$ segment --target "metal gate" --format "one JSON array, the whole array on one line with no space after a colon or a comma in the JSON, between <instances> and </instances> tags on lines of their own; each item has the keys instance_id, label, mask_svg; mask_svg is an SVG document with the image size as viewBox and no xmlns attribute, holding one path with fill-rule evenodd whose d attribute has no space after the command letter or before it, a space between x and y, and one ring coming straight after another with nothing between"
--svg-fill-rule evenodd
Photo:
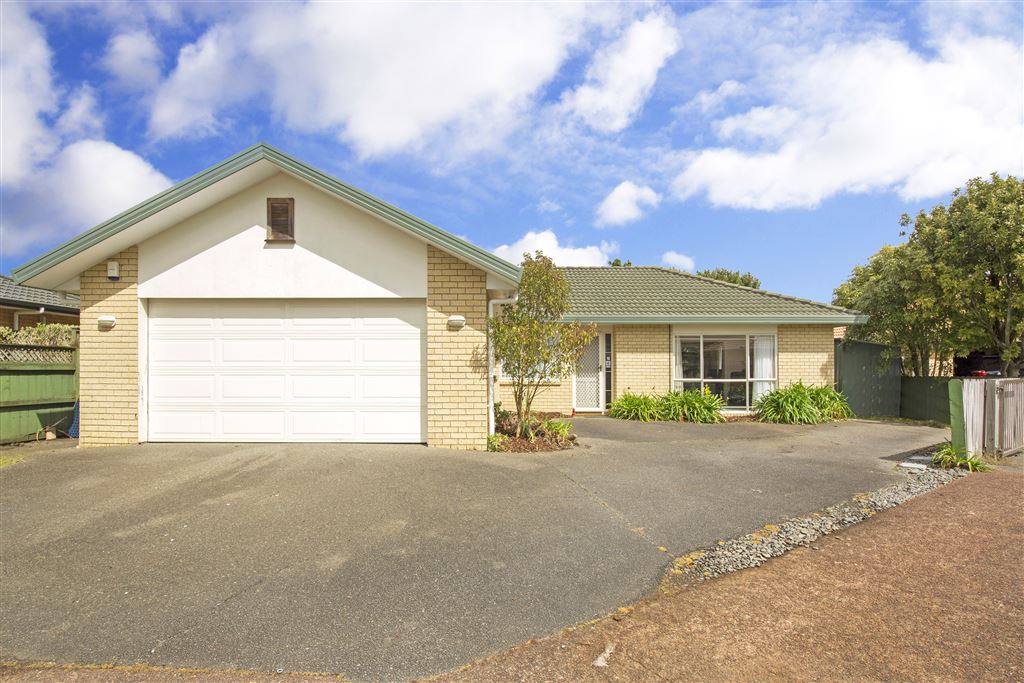
<instances>
[{"instance_id":1,"label":"metal gate","mask_svg":"<svg viewBox=\"0 0 1024 683\"><path fill-rule=\"evenodd\" d=\"M962 411L963 447L969 454L993 453L1000 455L1008 455L1024 450L1024 379L963 379L962 384ZM955 389L951 389L951 399L957 398ZM960 406L954 406L955 401L951 400L951 412Z\"/></svg>"}]
</instances>

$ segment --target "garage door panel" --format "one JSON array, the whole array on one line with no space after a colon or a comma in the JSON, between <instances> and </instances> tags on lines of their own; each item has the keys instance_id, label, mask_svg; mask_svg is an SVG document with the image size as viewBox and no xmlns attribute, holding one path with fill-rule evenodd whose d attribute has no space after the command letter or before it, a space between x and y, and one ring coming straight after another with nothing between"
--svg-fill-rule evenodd
<instances>
[{"instance_id":1,"label":"garage door panel","mask_svg":"<svg viewBox=\"0 0 1024 683\"><path fill-rule=\"evenodd\" d=\"M418 411L412 410L407 412L393 411L368 411L364 410L360 414L362 425L362 432L369 437L382 437L387 435L400 434L410 436L419 432L420 426L420 416Z\"/></svg>"},{"instance_id":2,"label":"garage door panel","mask_svg":"<svg viewBox=\"0 0 1024 683\"><path fill-rule=\"evenodd\" d=\"M150 380L150 390L151 394L158 396L165 400L207 400L212 401L215 397L215 377L208 375L151 375Z\"/></svg>"},{"instance_id":3,"label":"garage door panel","mask_svg":"<svg viewBox=\"0 0 1024 683\"><path fill-rule=\"evenodd\" d=\"M213 340L180 339L170 338L163 339L158 338L150 341L149 352L151 362L169 366L194 365L199 364L212 365L215 358L215 345Z\"/></svg>"},{"instance_id":4,"label":"garage door panel","mask_svg":"<svg viewBox=\"0 0 1024 683\"><path fill-rule=\"evenodd\" d=\"M215 430L216 414L212 411L197 411L165 410L150 410L149 419L150 439L158 441L199 441L208 440L208 436Z\"/></svg>"},{"instance_id":5,"label":"garage door panel","mask_svg":"<svg viewBox=\"0 0 1024 683\"><path fill-rule=\"evenodd\" d=\"M340 410L336 411L296 411L291 413L292 427L292 434L297 437L310 439L319 438L331 438L335 439L352 438L356 435L356 412L352 410Z\"/></svg>"},{"instance_id":6,"label":"garage door panel","mask_svg":"<svg viewBox=\"0 0 1024 683\"><path fill-rule=\"evenodd\" d=\"M418 374L412 375L376 374L364 374L360 376L361 386L360 397L367 399L388 399L396 401L405 401L415 405L419 405L421 390L421 378Z\"/></svg>"},{"instance_id":7,"label":"garage door panel","mask_svg":"<svg viewBox=\"0 0 1024 683\"><path fill-rule=\"evenodd\" d=\"M218 412L221 423L221 434L228 440L249 440L255 437L278 437L285 434L285 410L256 410L222 409Z\"/></svg>"},{"instance_id":8,"label":"garage door panel","mask_svg":"<svg viewBox=\"0 0 1024 683\"><path fill-rule=\"evenodd\" d=\"M370 338L361 341L362 359L365 363L378 364L384 364L393 366L402 365L419 365L422 347L418 339Z\"/></svg>"},{"instance_id":9,"label":"garage door panel","mask_svg":"<svg viewBox=\"0 0 1024 683\"><path fill-rule=\"evenodd\" d=\"M423 442L425 437L424 398L425 303L421 300L375 301L278 301L154 300L149 303L149 439L155 441L340 441Z\"/></svg>"},{"instance_id":10,"label":"garage door panel","mask_svg":"<svg viewBox=\"0 0 1024 683\"><path fill-rule=\"evenodd\" d=\"M341 400L345 399L352 400L356 398L356 377L340 375L292 375L292 397L296 399L330 399Z\"/></svg>"},{"instance_id":11,"label":"garage door panel","mask_svg":"<svg viewBox=\"0 0 1024 683\"><path fill-rule=\"evenodd\" d=\"M356 356L355 350L356 346L356 339L335 338L333 339L293 339L292 344L292 359L298 363L311 363L350 364L355 362Z\"/></svg>"},{"instance_id":12,"label":"garage door panel","mask_svg":"<svg viewBox=\"0 0 1024 683\"><path fill-rule=\"evenodd\" d=\"M279 375L221 375L220 380L221 391L219 397L227 401L244 400L260 400L271 399L282 402L286 399L286 377Z\"/></svg>"},{"instance_id":13,"label":"garage door panel","mask_svg":"<svg viewBox=\"0 0 1024 683\"><path fill-rule=\"evenodd\" d=\"M285 350L286 346L284 340L251 339L220 339L221 359L224 363L232 364L253 364L282 365L285 361Z\"/></svg>"}]
</instances>

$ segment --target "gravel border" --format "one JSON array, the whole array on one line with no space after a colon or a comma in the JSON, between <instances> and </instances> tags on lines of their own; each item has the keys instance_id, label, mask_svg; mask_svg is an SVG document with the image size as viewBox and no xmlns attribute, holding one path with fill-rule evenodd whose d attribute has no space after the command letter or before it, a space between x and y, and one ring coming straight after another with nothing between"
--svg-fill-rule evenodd
<instances>
[{"instance_id":1,"label":"gravel border","mask_svg":"<svg viewBox=\"0 0 1024 683\"><path fill-rule=\"evenodd\" d=\"M705 580L747 568L759 566L769 559L801 546L808 546L824 536L846 528L871 517L880 512L967 475L966 471L955 469L929 469L908 471L903 481L893 485L854 497L807 516L790 519L779 524L768 524L753 533L693 552L675 559L666 577L673 584L677 578L684 582Z\"/></svg>"}]
</instances>

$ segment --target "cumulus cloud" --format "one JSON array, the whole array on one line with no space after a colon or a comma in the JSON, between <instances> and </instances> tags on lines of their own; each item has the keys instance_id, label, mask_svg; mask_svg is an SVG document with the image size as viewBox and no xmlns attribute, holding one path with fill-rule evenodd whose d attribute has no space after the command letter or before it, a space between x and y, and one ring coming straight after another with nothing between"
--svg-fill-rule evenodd
<instances>
[{"instance_id":1,"label":"cumulus cloud","mask_svg":"<svg viewBox=\"0 0 1024 683\"><path fill-rule=\"evenodd\" d=\"M661 259L662 263L667 266L691 272L695 271L695 262L693 258L684 254L670 250L663 253Z\"/></svg>"},{"instance_id":2,"label":"cumulus cloud","mask_svg":"<svg viewBox=\"0 0 1024 683\"><path fill-rule=\"evenodd\" d=\"M679 49L679 38L673 23L674 17L669 9L651 13L631 25L621 37L595 54L586 74L586 82L564 98L565 104L593 129L604 132L617 132L626 128L640 111L653 89L658 73L665 63Z\"/></svg>"},{"instance_id":3,"label":"cumulus cloud","mask_svg":"<svg viewBox=\"0 0 1024 683\"><path fill-rule=\"evenodd\" d=\"M605 20L606 10L591 12L586 6L570 4L514 4L500 5L426 4L411 5L311 3L303 6L265 4L242 16L217 24L196 42L181 49L174 70L157 90L149 123L154 138L214 134L229 111L257 95L269 102L273 114L294 131L334 133L364 158L416 151L433 141L451 148L451 153L492 148L515 126L542 86L552 78L591 24ZM301 54L301 68L296 67L296 56Z\"/></svg>"},{"instance_id":4,"label":"cumulus cloud","mask_svg":"<svg viewBox=\"0 0 1024 683\"><path fill-rule=\"evenodd\" d=\"M646 209L657 207L661 200L661 196L650 187L637 185L631 181L623 181L610 192L599 205L596 212L596 223L600 226L617 226L636 221L642 218Z\"/></svg>"},{"instance_id":5,"label":"cumulus cloud","mask_svg":"<svg viewBox=\"0 0 1024 683\"><path fill-rule=\"evenodd\" d=\"M162 54L153 36L144 29L117 34L111 38L103 58L103 63L105 67L124 88L143 90L155 86L161 78L161 68Z\"/></svg>"},{"instance_id":6,"label":"cumulus cloud","mask_svg":"<svg viewBox=\"0 0 1024 683\"><path fill-rule=\"evenodd\" d=\"M172 182L138 155L105 140L81 140L64 147L48 166L37 172L30 183L10 194L3 227L3 249L9 255L23 255L32 248L68 238L109 218L169 186Z\"/></svg>"},{"instance_id":7,"label":"cumulus cloud","mask_svg":"<svg viewBox=\"0 0 1024 683\"><path fill-rule=\"evenodd\" d=\"M714 127L721 141L735 144L692 152L673 185L675 197L685 199L702 193L715 205L766 210L814 206L839 192L895 191L907 201L945 194L971 177L995 171L1021 173L1024 136L1022 73L1019 44L998 38L958 37L946 39L933 57L926 57L895 40L882 38L825 47L808 58L779 65L770 73L772 103L720 120Z\"/></svg>"},{"instance_id":8,"label":"cumulus cloud","mask_svg":"<svg viewBox=\"0 0 1024 683\"><path fill-rule=\"evenodd\" d=\"M735 80L729 79L724 81L715 89L702 90L687 103L675 109L675 113L684 114L693 111L698 111L703 114L707 114L717 111L729 100L743 93L745 88L743 84Z\"/></svg>"},{"instance_id":9,"label":"cumulus cloud","mask_svg":"<svg viewBox=\"0 0 1024 683\"><path fill-rule=\"evenodd\" d=\"M55 129L62 137L75 139L87 137L102 137L104 126L104 118L98 107L93 88L87 85L81 85L70 97L65 109L56 122Z\"/></svg>"},{"instance_id":10,"label":"cumulus cloud","mask_svg":"<svg viewBox=\"0 0 1024 683\"><path fill-rule=\"evenodd\" d=\"M532 253L539 250L552 259L559 266L604 266L619 248L617 243L603 241L598 245L593 245L578 247L560 244L557 235L551 230L528 232L520 239L512 244L499 246L492 250L498 256L514 264L520 263L524 253Z\"/></svg>"},{"instance_id":11,"label":"cumulus cloud","mask_svg":"<svg viewBox=\"0 0 1024 683\"><path fill-rule=\"evenodd\" d=\"M4 3L3 20L0 24L0 80L3 84L3 93L0 99L0 139L3 149L0 155L0 183L8 184L21 182L30 175L37 164L53 152L58 142L43 117L56 109L59 99L53 89L51 70L51 53L41 27L31 19L20 4Z\"/></svg>"}]
</instances>

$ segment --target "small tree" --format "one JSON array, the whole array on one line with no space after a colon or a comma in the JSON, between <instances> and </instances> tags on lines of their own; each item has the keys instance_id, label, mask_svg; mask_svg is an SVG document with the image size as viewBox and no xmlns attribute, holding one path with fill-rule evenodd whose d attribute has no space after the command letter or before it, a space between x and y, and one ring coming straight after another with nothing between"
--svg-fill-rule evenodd
<instances>
[{"instance_id":1,"label":"small tree","mask_svg":"<svg viewBox=\"0 0 1024 683\"><path fill-rule=\"evenodd\" d=\"M756 289L760 289L761 283L759 279L750 272L743 273L723 268L699 270L696 275L712 279L744 286Z\"/></svg>"},{"instance_id":2,"label":"small tree","mask_svg":"<svg viewBox=\"0 0 1024 683\"><path fill-rule=\"evenodd\" d=\"M596 335L595 325L562 321L569 308L569 283L565 276L548 257L537 251L535 255L524 254L518 297L515 303L505 307L501 314L488 320L489 331L496 361L501 363L502 375L510 380L515 404L517 435L527 437L531 435L530 414L533 400L544 383L559 379L574 370L586 347Z\"/></svg>"}]
</instances>

